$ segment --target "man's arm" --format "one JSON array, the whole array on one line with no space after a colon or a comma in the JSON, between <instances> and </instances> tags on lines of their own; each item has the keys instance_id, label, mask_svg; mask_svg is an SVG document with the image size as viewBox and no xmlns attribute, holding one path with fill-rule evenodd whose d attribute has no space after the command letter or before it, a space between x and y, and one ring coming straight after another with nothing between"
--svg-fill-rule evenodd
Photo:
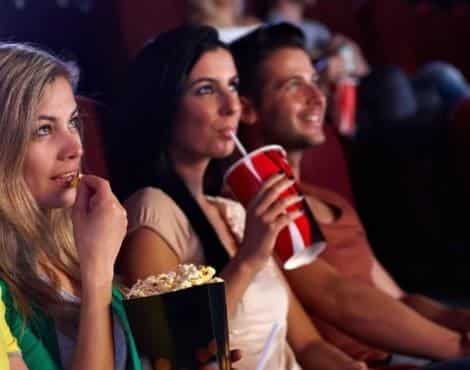
<instances>
[{"instance_id":1,"label":"man's arm","mask_svg":"<svg viewBox=\"0 0 470 370\"><path fill-rule=\"evenodd\" d=\"M395 281L393 278L385 269L374 256L373 268L372 266L371 276L374 286L379 290L393 298L400 299L406 295L406 292L403 291Z\"/></svg>"},{"instance_id":2,"label":"man's arm","mask_svg":"<svg viewBox=\"0 0 470 370\"><path fill-rule=\"evenodd\" d=\"M428 319L448 328L462 332L470 332L470 311L466 309L453 308L438 302L428 297L416 294L407 294L402 297L401 301L408 306Z\"/></svg>"},{"instance_id":3,"label":"man's arm","mask_svg":"<svg viewBox=\"0 0 470 370\"><path fill-rule=\"evenodd\" d=\"M380 290L394 298L399 299L406 305L428 319L438 324L451 329L465 333L470 332L470 311L465 309L461 309L450 307L425 296L417 294L408 294L401 289L398 285L378 261L375 261L372 272L372 276L375 286Z\"/></svg>"},{"instance_id":4,"label":"man's arm","mask_svg":"<svg viewBox=\"0 0 470 370\"><path fill-rule=\"evenodd\" d=\"M367 367L365 363L354 360L337 348L323 340L308 316L294 294L289 290L289 308L287 321L288 331L288 340L295 354L298 361L304 370L366 370Z\"/></svg>"},{"instance_id":5,"label":"man's arm","mask_svg":"<svg viewBox=\"0 0 470 370\"><path fill-rule=\"evenodd\" d=\"M294 291L309 314L316 316L326 321L349 334L356 337L373 346L402 353L439 359L448 359L460 357L462 353L459 333L434 323L416 312L401 302L376 289L350 279L341 276L330 266L320 258L314 263L292 271L286 271L286 275Z\"/></svg>"}]
</instances>

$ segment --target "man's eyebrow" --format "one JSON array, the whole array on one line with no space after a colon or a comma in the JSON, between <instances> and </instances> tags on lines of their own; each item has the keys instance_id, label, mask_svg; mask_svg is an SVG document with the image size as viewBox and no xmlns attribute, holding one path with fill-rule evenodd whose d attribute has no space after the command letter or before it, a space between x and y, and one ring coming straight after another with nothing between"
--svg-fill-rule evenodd
<instances>
[{"instance_id":1,"label":"man's eyebrow","mask_svg":"<svg viewBox=\"0 0 470 370\"><path fill-rule=\"evenodd\" d=\"M291 80L302 79L303 79L303 77L299 75L291 75L277 81L276 86L281 87L279 86L283 86L286 83Z\"/></svg>"}]
</instances>

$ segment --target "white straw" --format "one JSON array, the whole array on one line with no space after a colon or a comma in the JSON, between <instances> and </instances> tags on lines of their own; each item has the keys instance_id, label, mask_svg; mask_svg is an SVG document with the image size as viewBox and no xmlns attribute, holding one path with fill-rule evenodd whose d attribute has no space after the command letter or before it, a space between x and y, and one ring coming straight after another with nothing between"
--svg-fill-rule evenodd
<instances>
[{"instance_id":1,"label":"white straw","mask_svg":"<svg viewBox=\"0 0 470 370\"><path fill-rule=\"evenodd\" d=\"M230 135L234 142L238 150L239 150L243 157L247 157L248 155L248 154L246 150L238 138L235 133L231 132L230 131Z\"/></svg>"},{"instance_id":2,"label":"white straw","mask_svg":"<svg viewBox=\"0 0 470 370\"><path fill-rule=\"evenodd\" d=\"M264 346L260 359L256 368L256 370L263 370L266 365L274 339L276 335L280 329L280 325L278 323L274 323Z\"/></svg>"},{"instance_id":3,"label":"white straw","mask_svg":"<svg viewBox=\"0 0 470 370\"><path fill-rule=\"evenodd\" d=\"M261 183L263 182L261 177L254 166L246 150L236 135L232 132L230 132L230 135L234 142L237 148L240 152L242 154L243 158L242 158L246 165L248 169L259 182Z\"/></svg>"}]
</instances>

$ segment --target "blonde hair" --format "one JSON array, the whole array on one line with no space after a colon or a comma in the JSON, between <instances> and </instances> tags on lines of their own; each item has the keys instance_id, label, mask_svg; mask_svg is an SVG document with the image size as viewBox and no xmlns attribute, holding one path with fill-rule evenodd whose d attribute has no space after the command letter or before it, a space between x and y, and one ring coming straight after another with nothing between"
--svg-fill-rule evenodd
<instances>
[{"instance_id":1,"label":"blonde hair","mask_svg":"<svg viewBox=\"0 0 470 370\"><path fill-rule=\"evenodd\" d=\"M25 155L32 136L33 124L37 118L37 108L47 86L58 77L65 77L74 88L78 78L77 69L46 52L23 44L0 44L0 148L0 245L0 275L7 283L17 306L25 317L31 315L33 305L37 305L55 317L67 313L71 307L63 302L58 291L58 279L54 271L60 271L70 278L72 282L79 283L79 265L73 239L72 228L69 211L64 209L42 211L33 197L24 179L23 170Z\"/></svg>"}]
</instances>

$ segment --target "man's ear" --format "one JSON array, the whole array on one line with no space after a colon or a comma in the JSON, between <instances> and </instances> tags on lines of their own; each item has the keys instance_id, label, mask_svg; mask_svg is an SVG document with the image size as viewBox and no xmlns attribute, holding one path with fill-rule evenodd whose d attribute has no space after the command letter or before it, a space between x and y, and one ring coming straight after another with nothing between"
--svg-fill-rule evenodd
<instances>
[{"instance_id":1,"label":"man's ear","mask_svg":"<svg viewBox=\"0 0 470 370\"><path fill-rule=\"evenodd\" d=\"M242 96L240 96L240 100L242 109L241 118L240 120L245 124L252 125L256 124L258 121L258 114L256 109L252 100L246 97Z\"/></svg>"}]
</instances>

